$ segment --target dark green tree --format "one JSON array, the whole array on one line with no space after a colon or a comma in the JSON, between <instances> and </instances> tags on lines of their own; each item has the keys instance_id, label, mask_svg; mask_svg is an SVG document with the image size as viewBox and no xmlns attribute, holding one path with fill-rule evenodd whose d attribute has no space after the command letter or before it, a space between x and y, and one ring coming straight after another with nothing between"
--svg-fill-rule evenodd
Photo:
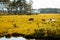
<instances>
[{"instance_id":1,"label":"dark green tree","mask_svg":"<svg viewBox=\"0 0 60 40\"><path fill-rule=\"evenodd\" d=\"M19 7L20 10L19 11L20 13L24 13L25 14L30 12L27 12L31 10L30 9L31 5L29 4L27 4L26 0L16 0L18 1L14 0L13 2L9 3L9 8L13 9L13 7L14 9L15 7L17 12Z\"/></svg>"},{"instance_id":2,"label":"dark green tree","mask_svg":"<svg viewBox=\"0 0 60 40\"><path fill-rule=\"evenodd\" d=\"M30 13L31 11L31 5L30 4L25 1L27 0L12 0L14 1L8 0L0 0L0 2L4 2L9 4L8 11L8 13L14 9L17 9L15 10L17 14L19 11L19 14L23 13L22 14Z\"/></svg>"}]
</instances>

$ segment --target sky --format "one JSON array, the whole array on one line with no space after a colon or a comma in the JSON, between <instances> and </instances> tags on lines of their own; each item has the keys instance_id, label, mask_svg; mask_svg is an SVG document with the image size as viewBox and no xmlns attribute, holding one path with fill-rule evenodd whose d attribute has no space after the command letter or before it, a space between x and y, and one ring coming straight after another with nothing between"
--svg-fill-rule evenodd
<instances>
[{"instance_id":1,"label":"sky","mask_svg":"<svg viewBox=\"0 0 60 40\"><path fill-rule=\"evenodd\" d=\"M60 0L31 0L33 1L32 8L34 9L45 8L60 8ZM30 0L26 0L28 1Z\"/></svg>"}]
</instances>

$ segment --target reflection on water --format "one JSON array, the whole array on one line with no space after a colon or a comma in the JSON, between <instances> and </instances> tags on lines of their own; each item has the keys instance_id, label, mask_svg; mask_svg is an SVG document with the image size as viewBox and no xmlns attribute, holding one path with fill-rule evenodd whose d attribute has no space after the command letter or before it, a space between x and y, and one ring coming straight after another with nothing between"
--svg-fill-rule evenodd
<instances>
[{"instance_id":1,"label":"reflection on water","mask_svg":"<svg viewBox=\"0 0 60 40\"><path fill-rule=\"evenodd\" d=\"M7 38L3 37L1 38L0 39L1 40L36 40L34 39L26 39L22 37L15 37Z\"/></svg>"},{"instance_id":2,"label":"reflection on water","mask_svg":"<svg viewBox=\"0 0 60 40\"><path fill-rule=\"evenodd\" d=\"M0 40L27 40L25 38L21 37L14 37L8 38L2 37L4 38L0 38Z\"/></svg>"}]
</instances>

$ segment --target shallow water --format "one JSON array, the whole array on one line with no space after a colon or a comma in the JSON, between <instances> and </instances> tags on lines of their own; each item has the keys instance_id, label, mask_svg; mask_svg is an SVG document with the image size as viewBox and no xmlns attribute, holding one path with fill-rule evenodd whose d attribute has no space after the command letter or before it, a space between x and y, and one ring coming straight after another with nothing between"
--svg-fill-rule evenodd
<instances>
[{"instance_id":1,"label":"shallow water","mask_svg":"<svg viewBox=\"0 0 60 40\"><path fill-rule=\"evenodd\" d=\"M22 37L15 37L7 38L3 37L1 38L0 39L1 40L28 40ZM32 40L36 40L34 39L29 39Z\"/></svg>"},{"instance_id":2,"label":"shallow water","mask_svg":"<svg viewBox=\"0 0 60 40\"><path fill-rule=\"evenodd\" d=\"M21 37L16 37L18 38L14 37L8 38L2 37L4 38L0 38L0 40L27 40L25 38Z\"/></svg>"}]
</instances>

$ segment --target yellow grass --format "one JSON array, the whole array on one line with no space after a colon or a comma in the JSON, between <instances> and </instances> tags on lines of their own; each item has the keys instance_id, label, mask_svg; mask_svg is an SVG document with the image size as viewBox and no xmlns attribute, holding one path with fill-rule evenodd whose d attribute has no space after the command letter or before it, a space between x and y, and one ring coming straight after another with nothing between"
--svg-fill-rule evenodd
<instances>
[{"instance_id":1,"label":"yellow grass","mask_svg":"<svg viewBox=\"0 0 60 40\"><path fill-rule=\"evenodd\" d=\"M56 34L60 34L60 32L55 30L58 30L56 29L60 30L60 14L41 14L37 15L8 15L0 16L0 35L3 35L15 33L23 34L27 35L34 34L36 32L33 30L38 30L44 28L46 33L48 32L46 30L50 28L51 29L51 33L52 32L56 31ZM28 20L32 18L33 18L33 20ZM44 20L45 20L45 21L44 22Z\"/></svg>"}]
</instances>

